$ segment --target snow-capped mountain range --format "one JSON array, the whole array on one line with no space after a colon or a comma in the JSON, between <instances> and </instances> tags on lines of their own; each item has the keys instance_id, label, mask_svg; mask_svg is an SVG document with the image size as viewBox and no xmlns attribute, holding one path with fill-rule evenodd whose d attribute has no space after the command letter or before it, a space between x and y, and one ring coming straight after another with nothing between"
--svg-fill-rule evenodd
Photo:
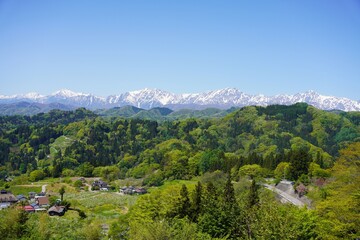
<instances>
[{"instance_id":1,"label":"snow-capped mountain range","mask_svg":"<svg viewBox=\"0 0 360 240\"><path fill-rule=\"evenodd\" d=\"M214 107L223 109L233 107L239 107L252 105L265 106L275 104L290 105L299 102L305 102L320 109L327 110L360 111L360 102L346 98L321 95L313 91L309 91L292 95L279 95L271 96L246 94L234 88L228 88L201 93L185 94L177 94L157 89L150 89L146 88L138 91L132 91L117 95L111 95L105 98L90 94L78 93L64 89L56 92L47 96L36 93L29 93L21 95L6 96L0 95L0 104L21 102L21 101L45 104L56 103L77 107L84 107L92 109L118 107L130 105L145 109L157 107L167 107L174 110L186 108L197 109L202 109L210 107Z\"/></svg>"}]
</instances>

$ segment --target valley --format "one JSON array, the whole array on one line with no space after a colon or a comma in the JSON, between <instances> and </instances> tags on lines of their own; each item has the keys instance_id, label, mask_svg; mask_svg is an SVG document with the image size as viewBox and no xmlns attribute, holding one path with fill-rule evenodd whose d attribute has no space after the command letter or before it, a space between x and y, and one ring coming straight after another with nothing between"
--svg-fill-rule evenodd
<instances>
[{"instance_id":1,"label":"valley","mask_svg":"<svg viewBox=\"0 0 360 240\"><path fill-rule=\"evenodd\" d=\"M359 217L357 193L359 189L359 160L360 117L359 112L327 112L303 103L288 106L276 105L264 107L253 106L235 109L221 116L212 115L204 117L190 115L177 119L144 119L138 115L142 110L131 107L111 110L109 116L81 108L71 111L54 110L30 116L22 115L0 117L0 185L3 194L0 224L0 230L5 239L161 239L165 238L218 239L269 239L274 236L278 239L309 239L318 238L349 239L358 235ZM170 116L173 112L158 108L158 113ZM215 115L219 111L204 111ZM15 200L9 202L9 196Z\"/></svg>"}]
</instances>

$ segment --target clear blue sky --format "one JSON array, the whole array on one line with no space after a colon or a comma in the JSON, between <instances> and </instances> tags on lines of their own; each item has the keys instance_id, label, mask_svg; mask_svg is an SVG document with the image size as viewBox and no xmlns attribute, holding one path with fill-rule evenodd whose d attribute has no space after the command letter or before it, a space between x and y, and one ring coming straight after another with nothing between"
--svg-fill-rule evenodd
<instances>
[{"instance_id":1,"label":"clear blue sky","mask_svg":"<svg viewBox=\"0 0 360 240\"><path fill-rule=\"evenodd\" d=\"M228 1L196 0L165 1L137 0L132 1L48 0L0 0L0 94L7 95L35 91L46 95L62 88L105 96L148 87L161 89L179 93L185 92L192 93L228 87L235 87L247 93L271 95L286 93L292 94L312 89L326 95L334 95L360 100L360 0L355 0L261 1Z\"/></svg>"}]
</instances>

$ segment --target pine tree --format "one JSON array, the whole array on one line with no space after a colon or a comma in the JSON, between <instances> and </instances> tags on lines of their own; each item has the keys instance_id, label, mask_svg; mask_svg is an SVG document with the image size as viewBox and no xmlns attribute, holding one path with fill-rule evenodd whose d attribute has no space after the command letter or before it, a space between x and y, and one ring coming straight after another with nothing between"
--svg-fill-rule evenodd
<instances>
[{"instance_id":1,"label":"pine tree","mask_svg":"<svg viewBox=\"0 0 360 240\"><path fill-rule=\"evenodd\" d=\"M217 190L212 182L208 182L206 186L206 190L204 192L202 207L202 213L198 217L198 226L201 231L209 234L213 237L218 237L224 233L221 220L222 212L222 208L221 210L222 203L219 199L217 194Z\"/></svg>"},{"instance_id":2,"label":"pine tree","mask_svg":"<svg viewBox=\"0 0 360 240\"><path fill-rule=\"evenodd\" d=\"M229 206L233 207L233 205L237 205L236 201L235 194L232 182L231 181L231 177L229 173L227 180L224 190L224 202L228 204Z\"/></svg>"},{"instance_id":3,"label":"pine tree","mask_svg":"<svg viewBox=\"0 0 360 240\"><path fill-rule=\"evenodd\" d=\"M290 156L291 170L292 178L295 180L299 178L302 174L307 174L308 172L309 163L311 162L311 157L308 152L304 149L302 149L295 151L291 151L289 152Z\"/></svg>"},{"instance_id":4,"label":"pine tree","mask_svg":"<svg viewBox=\"0 0 360 240\"><path fill-rule=\"evenodd\" d=\"M180 218L185 218L183 217L189 216L191 207L191 205L189 197L188 190L185 184L183 184L180 192L180 196L179 200L180 202L178 214Z\"/></svg>"},{"instance_id":5,"label":"pine tree","mask_svg":"<svg viewBox=\"0 0 360 240\"><path fill-rule=\"evenodd\" d=\"M256 183L255 179L253 179L249 190L248 201L248 207L250 208L254 206L259 202L258 187Z\"/></svg>"},{"instance_id":6,"label":"pine tree","mask_svg":"<svg viewBox=\"0 0 360 240\"><path fill-rule=\"evenodd\" d=\"M61 201L63 201L63 196L65 192L65 188L66 187L62 186L59 191L59 193L61 196Z\"/></svg>"},{"instance_id":7,"label":"pine tree","mask_svg":"<svg viewBox=\"0 0 360 240\"><path fill-rule=\"evenodd\" d=\"M219 220L221 224L222 228L222 230L221 235L226 236L227 234L231 238L236 238L240 237L240 229L241 225L240 216L240 209L236 200L235 193L231 179L230 174L228 174L228 177L223 194L222 209L221 215Z\"/></svg>"},{"instance_id":8,"label":"pine tree","mask_svg":"<svg viewBox=\"0 0 360 240\"><path fill-rule=\"evenodd\" d=\"M203 191L202 186L200 182L199 181L195 187L193 198L193 201L191 215L191 220L195 222L196 222L198 217L202 212L202 197L203 199L202 193Z\"/></svg>"}]
</instances>

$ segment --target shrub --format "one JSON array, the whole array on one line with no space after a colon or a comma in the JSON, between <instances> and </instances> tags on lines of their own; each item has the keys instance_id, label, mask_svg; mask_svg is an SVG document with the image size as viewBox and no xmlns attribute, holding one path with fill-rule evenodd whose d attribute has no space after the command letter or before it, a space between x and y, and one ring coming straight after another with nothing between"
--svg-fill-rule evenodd
<instances>
[{"instance_id":1,"label":"shrub","mask_svg":"<svg viewBox=\"0 0 360 240\"><path fill-rule=\"evenodd\" d=\"M45 175L43 171L41 170L35 170L31 172L29 178L29 180L33 182L41 180L45 178Z\"/></svg>"}]
</instances>

